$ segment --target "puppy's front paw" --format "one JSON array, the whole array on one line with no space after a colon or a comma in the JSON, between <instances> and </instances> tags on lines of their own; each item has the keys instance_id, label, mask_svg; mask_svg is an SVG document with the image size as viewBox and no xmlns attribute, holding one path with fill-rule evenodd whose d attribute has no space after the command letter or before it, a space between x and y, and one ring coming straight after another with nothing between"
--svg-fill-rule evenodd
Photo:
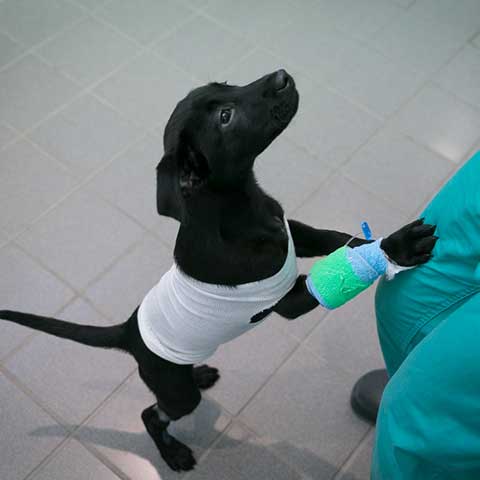
<instances>
[{"instance_id":1,"label":"puppy's front paw","mask_svg":"<svg viewBox=\"0 0 480 480\"><path fill-rule=\"evenodd\" d=\"M432 258L432 251L438 239L434 234L436 226L423 223L425 219L419 219L403 227L385 239L381 243L381 247L390 259L400 266L411 267L425 263Z\"/></svg>"}]
</instances>

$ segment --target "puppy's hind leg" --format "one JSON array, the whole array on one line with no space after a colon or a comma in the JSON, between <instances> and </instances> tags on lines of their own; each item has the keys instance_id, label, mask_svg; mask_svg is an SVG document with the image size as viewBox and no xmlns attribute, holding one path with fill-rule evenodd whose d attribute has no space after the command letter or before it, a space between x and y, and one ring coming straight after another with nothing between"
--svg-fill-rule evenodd
<instances>
[{"instance_id":1,"label":"puppy's hind leg","mask_svg":"<svg viewBox=\"0 0 480 480\"><path fill-rule=\"evenodd\" d=\"M220 376L218 369L207 365L202 365L193 368L193 376L195 383L199 389L204 390L211 388L215 383L219 380Z\"/></svg>"},{"instance_id":2,"label":"puppy's hind leg","mask_svg":"<svg viewBox=\"0 0 480 480\"><path fill-rule=\"evenodd\" d=\"M162 457L172 470L177 471L185 471L192 470L196 463L192 450L187 446L176 439L168 433L167 428L170 423L170 419L166 413L161 410L158 404L154 404L143 411L141 416L144 424L148 432L159 450Z\"/></svg>"},{"instance_id":3,"label":"puppy's hind leg","mask_svg":"<svg viewBox=\"0 0 480 480\"><path fill-rule=\"evenodd\" d=\"M175 421L193 412L201 401L201 393L193 379L193 365L178 365L159 358L151 361L148 370L145 366L139 368L139 373L142 379L155 396L158 403L142 411L142 419L148 432L159 450L162 457L171 468L176 471L187 471L193 469L196 463L191 449L170 435L167 430L170 421Z\"/></svg>"}]
</instances>

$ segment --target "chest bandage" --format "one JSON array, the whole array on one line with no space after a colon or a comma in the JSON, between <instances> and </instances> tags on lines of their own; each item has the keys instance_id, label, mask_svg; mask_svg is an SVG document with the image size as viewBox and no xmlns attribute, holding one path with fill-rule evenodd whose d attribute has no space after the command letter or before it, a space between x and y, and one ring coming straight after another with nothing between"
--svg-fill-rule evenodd
<instances>
[{"instance_id":1,"label":"chest bandage","mask_svg":"<svg viewBox=\"0 0 480 480\"><path fill-rule=\"evenodd\" d=\"M266 279L238 285L234 287L211 284L199 281L185 274L174 264L144 298L138 312L138 324L142 339L148 348L159 356L177 364L190 364L202 362L214 353L218 346L232 340L263 322L250 323L253 316L272 307L289 292L294 285L298 276L295 249L287 220L285 218L285 226L288 236L288 253L282 268L274 275Z\"/></svg>"}]
</instances>

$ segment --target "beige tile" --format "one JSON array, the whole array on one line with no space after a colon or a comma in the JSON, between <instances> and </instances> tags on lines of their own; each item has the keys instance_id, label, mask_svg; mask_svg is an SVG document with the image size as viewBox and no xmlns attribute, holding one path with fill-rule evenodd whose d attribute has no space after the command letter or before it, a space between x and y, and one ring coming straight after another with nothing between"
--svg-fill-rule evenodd
<instances>
[{"instance_id":1,"label":"beige tile","mask_svg":"<svg viewBox=\"0 0 480 480\"><path fill-rule=\"evenodd\" d=\"M352 157L342 170L345 175L376 194L407 214L412 214L435 191L452 172L454 168L454 163L418 145L405 136L385 130L374 137Z\"/></svg>"},{"instance_id":2,"label":"beige tile","mask_svg":"<svg viewBox=\"0 0 480 480\"><path fill-rule=\"evenodd\" d=\"M0 402L2 406L0 420L0 425L2 432L0 439L0 450L2 454L2 462L0 462L0 475L3 480L17 480L26 476L61 442L65 435L65 430L57 424L27 396L10 382L5 376L0 374ZM46 430L53 426L59 434L55 437L41 434Z\"/></svg>"},{"instance_id":3,"label":"beige tile","mask_svg":"<svg viewBox=\"0 0 480 480\"><path fill-rule=\"evenodd\" d=\"M368 430L368 426L354 416L349 404L350 387L354 378L342 372L337 366L326 363L301 347L281 368L241 414L240 418L244 422L285 461L301 471L308 478L330 478L335 473Z\"/></svg>"},{"instance_id":4,"label":"beige tile","mask_svg":"<svg viewBox=\"0 0 480 480\"><path fill-rule=\"evenodd\" d=\"M104 480L119 480L116 475L89 452L78 442L74 440L70 440L66 445L62 447L49 462L31 477L35 480L49 480L56 479L83 480L87 479Z\"/></svg>"},{"instance_id":5,"label":"beige tile","mask_svg":"<svg viewBox=\"0 0 480 480\"><path fill-rule=\"evenodd\" d=\"M157 55L148 52L136 58L130 63L110 76L96 87L94 91L106 100L130 119L147 128L165 125L175 106L193 87L198 86L198 81L194 81L189 75L179 70L162 60Z\"/></svg>"},{"instance_id":6,"label":"beige tile","mask_svg":"<svg viewBox=\"0 0 480 480\"><path fill-rule=\"evenodd\" d=\"M373 35L369 43L387 56L411 69L427 74L431 74L448 61L451 57L467 40L468 36L452 22L446 25L416 14L410 9L398 17L391 23Z\"/></svg>"},{"instance_id":7,"label":"beige tile","mask_svg":"<svg viewBox=\"0 0 480 480\"><path fill-rule=\"evenodd\" d=\"M3 107L0 111L0 122L10 125L20 130L28 129L70 100L77 91L77 87L69 80L61 75L54 69L35 57L29 55L10 65L7 69L0 72L0 103Z\"/></svg>"},{"instance_id":8,"label":"beige tile","mask_svg":"<svg viewBox=\"0 0 480 480\"><path fill-rule=\"evenodd\" d=\"M53 315L73 297L73 291L50 273L35 262L23 252L13 245L8 245L0 248L0 266L2 271L9 274L0 276L0 309L18 310L43 315ZM1 321L0 326L0 357L4 357L29 336L33 334L33 330L7 322Z\"/></svg>"},{"instance_id":9,"label":"beige tile","mask_svg":"<svg viewBox=\"0 0 480 480\"><path fill-rule=\"evenodd\" d=\"M174 63L197 78L201 79L206 82L213 81L220 81L219 74L253 49L252 44L206 18L198 15L177 29L170 35L160 41L155 50L164 58ZM222 48L217 47L221 44Z\"/></svg>"},{"instance_id":10,"label":"beige tile","mask_svg":"<svg viewBox=\"0 0 480 480\"><path fill-rule=\"evenodd\" d=\"M401 227L408 218L405 214L393 208L383 200L364 188L340 175L335 175L328 180L325 185L300 208L295 213L295 218L303 222L318 228L338 230L357 236L362 236L361 223L367 220L375 238L389 234Z\"/></svg>"},{"instance_id":11,"label":"beige tile","mask_svg":"<svg viewBox=\"0 0 480 480\"><path fill-rule=\"evenodd\" d=\"M402 108L392 119L390 127L402 131L430 149L458 163L468 152L479 138L480 126L480 110L467 104L450 94L434 86L428 85L419 94Z\"/></svg>"},{"instance_id":12,"label":"beige tile","mask_svg":"<svg viewBox=\"0 0 480 480\"><path fill-rule=\"evenodd\" d=\"M174 480L185 476L169 469L145 429L140 416L142 411L155 402L152 395L142 383L136 375L84 426L75 435L80 441L96 449L125 474L130 478L136 478L141 471L142 480ZM169 430L178 440L189 445L197 459L225 429L230 422L230 418L221 409L217 403L205 397L193 414L173 423Z\"/></svg>"},{"instance_id":13,"label":"beige tile","mask_svg":"<svg viewBox=\"0 0 480 480\"><path fill-rule=\"evenodd\" d=\"M24 45L29 48L55 34L73 23L84 16L84 11L72 3L61 0L5 0L0 6L0 29L7 33Z\"/></svg>"},{"instance_id":14,"label":"beige tile","mask_svg":"<svg viewBox=\"0 0 480 480\"><path fill-rule=\"evenodd\" d=\"M8 359L5 366L45 404L73 427L80 423L112 393L136 367L134 360L125 354L100 348L94 348L44 334L40 334ZM86 302L77 299L57 316L62 319L83 325L106 326L106 322Z\"/></svg>"},{"instance_id":15,"label":"beige tile","mask_svg":"<svg viewBox=\"0 0 480 480\"><path fill-rule=\"evenodd\" d=\"M440 71L434 81L444 89L459 97L468 103L480 107L480 50L466 44L464 49L455 56L449 64Z\"/></svg>"},{"instance_id":16,"label":"beige tile","mask_svg":"<svg viewBox=\"0 0 480 480\"><path fill-rule=\"evenodd\" d=\"M103 7L97 11L98 15L130 37L143 44L149 44L187 19L193 12L180 2L172 0L165 0L161 2L154 0L138 0L134 3L127 0L111 0Z\"/></svg>"},{"instance_id":17,"label":"beige tile","mask_svg":"<svg viewBox=\"0 0 480 480\"><path fill-rule=\"evenodd\" d=\"M143 130L134 125L109 107L90 95L83 95L65 109L50 118L29 134L30 138L52 156L67 165L72 175L81 179L110 162L112 158L144 134Z\"/></svg>"},{"instance_id":18,"label":"beige tile","mask_svg":"<svg viewBox=\"0 0 480 480\"><path fill-rule=\"evenodd\" d=\"M103 77L130 58L138 51L138 47L134 42L130 41L107 26L91 18L87 18L45 44L36 52L57 69L71 76L82 86L87 86Z\"/></svg>"},{"instance_id":19,"label":"beige tile","mask_svg":"<svg viewBox=\"0 0 480 480\"><path fill-rule=\"evenodd\" d=\"M45 216L30 229L18 238L18 242L27 250L46 264L78 289L82 289L121 255L130 246L141 238L143 231L138 225L102 200L98 199L87 190L77 191L60 205Z\"/></svg>"},{"instance_id":20,"label":"beige tile","mask_svg":"<svg viewBox=\"0 0 480 480\"><path fill-rule=\"evenodd\" d=\"M2 207L0 214L0 225L9 236L13 236L21 231L47 210L71 191L77 183L66 169L21 138L20 140L7 146L0 154L0 196Z\"/></svg>"}]
</instances>

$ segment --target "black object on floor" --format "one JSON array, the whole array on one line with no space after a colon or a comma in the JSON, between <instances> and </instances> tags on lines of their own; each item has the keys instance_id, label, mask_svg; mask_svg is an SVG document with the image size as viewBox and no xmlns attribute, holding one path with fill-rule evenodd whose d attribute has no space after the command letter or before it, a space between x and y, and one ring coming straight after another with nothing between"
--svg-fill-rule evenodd
<instances>
[{"instance_id":1,"label":"black object on floor","mask_svg":"<svg viewBox=\"0 0 480 480\"><path fill-rule=\"evenodd\" d=\"M373 370L365 374L357 380L352 390L350 400L352 408L357 415L371 423L375 424L382 395L389 379L387 371L384 369L380 369L376 370Z\"/></svg>"}]
</instances>

